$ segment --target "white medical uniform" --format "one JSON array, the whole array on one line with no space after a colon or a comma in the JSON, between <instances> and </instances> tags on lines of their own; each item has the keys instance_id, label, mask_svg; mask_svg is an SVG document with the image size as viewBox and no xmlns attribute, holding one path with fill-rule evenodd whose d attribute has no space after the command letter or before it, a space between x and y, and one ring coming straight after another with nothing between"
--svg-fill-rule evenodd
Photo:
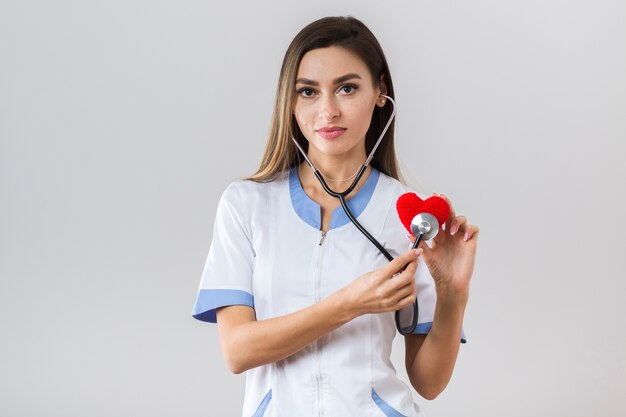
<instances>
[{"instance_id":1,"label":"white medical uniform","mask_svg":"<svg viewBox=\"0 0 626 417\"><path fill-rule=\"evenodd\" d=\"M257 321L293 313L318 302L362 275L387 264L387 260L370 241L357 230L339 206L333 211L329 232L322 236L320 207L304 193L295 167L273 182L235 181L228 186L219 201L212 240L193 312L195 319L216 323L216 308L229 305L246 305L254 308ZM394 312L360 316L282 360L247 370L243 417L366 417L415 417L424 415L412 399L411 388L398 378L390 359L393 339L396 333ZM411 247L396 211L395 204L400 195L411 190L396 180L373 168L364 185L347 203L357 219L395 258ZM434 282L421 258L415 276L419 306L417 333L427 334L431 327L436 299ZM413 311L411 306L402 313Z\"/></svg>"}]
</instances>

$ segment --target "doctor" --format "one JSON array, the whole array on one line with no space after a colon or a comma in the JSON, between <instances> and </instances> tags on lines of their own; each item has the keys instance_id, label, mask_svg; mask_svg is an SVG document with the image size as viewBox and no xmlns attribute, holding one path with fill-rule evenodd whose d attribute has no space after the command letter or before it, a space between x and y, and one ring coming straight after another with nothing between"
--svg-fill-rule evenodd
<instances>
[{"instance_id":1,"label":"doctor","mask_svg":"<svg viewBox=\"0 0 626 417\"><path fill-rule=\"evenodd\" d=\"M395 154L393 123L386 134L361 180L348 197L348 205L361 224L396 258L390 263L350 222L335 198L327 195L291 140L292 135L334 190L346 190L374 144L393 110L383 95L394 97L391 75L379 42L363 23L351 17L328 17L309 24L293 39L283 60L268 143L258 171L252 177L229 184L219 201L212 240L193 311L195 319L217 323L221 346L228 366L235 373L246 372L246 389L242 416L331 416L423 416L419 406L414 402L409 388L397 377L389 356L396 331L393 312L410 308L416 296L419 303L418 327L405 338L405 365L413 388L424 398L433 399L443 391L451 378L460 343L465 341L462 326L477 245L478 228L452 210L444 232L440 232L429 245L423 243L413 251L395 211L396 198L411 190L401 182Z\"/></svg>"}]
</instances>

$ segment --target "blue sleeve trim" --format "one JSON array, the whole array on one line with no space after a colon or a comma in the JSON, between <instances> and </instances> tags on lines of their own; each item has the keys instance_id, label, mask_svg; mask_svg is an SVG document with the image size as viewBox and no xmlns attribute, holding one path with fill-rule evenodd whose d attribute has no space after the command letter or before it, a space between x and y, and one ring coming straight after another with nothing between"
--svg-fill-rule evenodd
<instances>
[{"instance_id":1,"label":"blue sleeve trim","mask_svg":"<svg viewBox=\"0 0 626 417\"><path fill-rule=\"evenodd\" d=\"M428 334L430 331L432 327L432 322L426 322L422 323L418 323L416 328L413 334ZM463 344L467 343L467 339L462 328L461 343L463 343Z\"/></svg>"},{"instance_id":2,"label":"blue sleeve trim","mask_svg":"<svg viewBox=\"0 0 626 417\"><path fill-rule=\"evenodd\" d=\"M245 291L228 289L201 289L198 293L192 315L196 319L207 322L216 323L216 309L220 307L232 305L245 305L254 308L254 300L253 295Z\"/></svg>"}]
</instances>

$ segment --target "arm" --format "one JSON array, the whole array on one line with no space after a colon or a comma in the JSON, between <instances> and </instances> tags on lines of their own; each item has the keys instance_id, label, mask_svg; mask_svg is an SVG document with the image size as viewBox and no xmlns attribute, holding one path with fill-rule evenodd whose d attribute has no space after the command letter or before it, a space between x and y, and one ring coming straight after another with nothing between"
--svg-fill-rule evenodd
<instances>
[{"instance_id":1,"label":"arm","mask_svg":"<svg viewBox=\"0 0 626 417\"><path fill-rule=\"evenodd\" d=\"M412 304L415 297L414 275L417 267L417 257L421 250L417 252L412 250L398 257L388 265L357 278L350 284L317 303L293 313L269 319L256 321L253 309L247 306L230 306L219 308L217 312L218 332L223 353L230 370L237 374L261 365L281 360L297 352L309 344L362 314L394 311Z\"/></svg>"},{"instance_id":2,"label":"arm","mask_svg":"<svg viewBox=\"0 0 626 417\"><path fill-rule=\"evenodd\" d=\"M446 296L438 291L432 328L427 335L415 334L405 336L405 362L408 376L411 384L421 396L429 400L436 398L446 387L451 378L458 354L460 344L463 315L467 301L467 297Z\"/></svg>"},{"instance_id":3,"label":"arm","mask_svg":"<svg viewBox=\"0 0 626 417\"><path fill-rule=\"evenodd\" d=\"M237 374L258 366L283 359L300 350L314 341L348 322L354 318L341 301L342 297L341 293L337 292L318 303L290 314L256 322L254 310L247 306L231 306L218 308L217 313L218 330L222 349L231 372Z\"/></svg>"},{"instance_id":4,"label":"arm","mask_svg":"<svg viewBox=\"0 0 626 417\"><path fill-rule=\"evenodd\" d=\"M410 382L417 392L425 398L431 400L435 398L444 390L451 378L458 354L462 331L463 316L469 297L469 285L473 270L479 230L477 226L468 224L464 216L457 216L449 200L442 195L450 204L451 214L442 231L432 240L432 249L424 243L420 245L424 250L424 260L434 280L437 296L431 330L427 335L410 335L405 338L406 355L405 363Z\"/></svg>"}]
</instances>

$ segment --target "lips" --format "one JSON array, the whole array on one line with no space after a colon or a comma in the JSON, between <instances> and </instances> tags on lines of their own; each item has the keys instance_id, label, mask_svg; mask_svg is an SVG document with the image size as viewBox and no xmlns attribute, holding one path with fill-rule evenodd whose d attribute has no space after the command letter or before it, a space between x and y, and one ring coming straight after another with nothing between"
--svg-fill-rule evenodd
<instances>
[{"instance_id":1,"label":"lips","mask_svg":"<svg viewBox=\"0 0 626 417\"><path fill-rule=\"evenodd\" d=\"M334 139L341 136L344 132L345 132L346 128L336 127L330 127L326 128L321 128L317 130L316 131L317 134L326 139Z\"/></svg>"}]
</instances>

